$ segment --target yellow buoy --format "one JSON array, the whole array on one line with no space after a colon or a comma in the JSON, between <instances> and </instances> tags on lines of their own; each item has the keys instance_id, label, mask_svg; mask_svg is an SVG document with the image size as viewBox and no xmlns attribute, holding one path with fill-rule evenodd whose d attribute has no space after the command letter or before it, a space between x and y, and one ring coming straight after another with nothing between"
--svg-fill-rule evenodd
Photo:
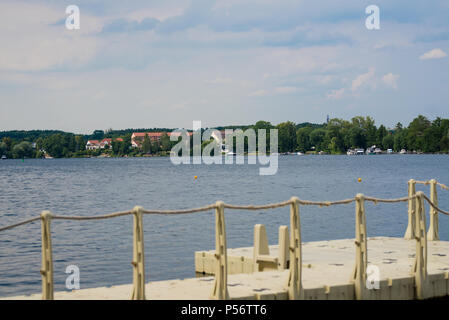
<instances>
[{"instance_id":1,"label":"yellow buoy","mask_svg":"<svg viewBox=\"0 0 449 320\"><path fill-rule=\"evenodd\" d=\"M360 178L358 178L358 182L362 182L362 179Z\"/></svg>"},{"instance_id":2,"label":"yellow buoy","mask_svg":"<svg viewBox=\"0 0 449 320\"><path fill-rule=\"evenodd\" d=\"M197 176L194 176L194 179L197 179Z\"/></svg>"}]
</instances>

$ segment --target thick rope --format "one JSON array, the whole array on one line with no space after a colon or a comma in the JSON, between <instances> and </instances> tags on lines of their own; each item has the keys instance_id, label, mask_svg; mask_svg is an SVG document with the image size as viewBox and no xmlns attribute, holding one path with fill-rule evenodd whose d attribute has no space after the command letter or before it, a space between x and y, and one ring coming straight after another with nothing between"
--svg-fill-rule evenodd
<instances>
[{"instance_id":1,"label":"thick rope","mask_svg":"<svg viewBox=\"0 0 449 320\"><path fill-rule=\"evenodd\" d=\"M423 194L424 199L429 203L429 205L437 211L443 214L448 215L449 215L449 212L447 211L445 211L436 206L427 196Z\"/></svg>"},{"instance_id":2,"label":"thick rope","mask_svg":"<svg viewBox=\"0 0 449 320\"><path fill-rule=\"evenodd\" d=\"M216 208L216 204L213 204L208 206L196 208L181 210L147 210L143 209L141 213L148 214L183 214L201 212L207 211Z\"/></svg>"},{"instance_id":3,"label":"thick rope","mask_svg":"<svg viewBox=\"0 0 449 320\"><path fill-rule=\"evenodd\" d=\"M432 182L429 180L425 181L415 181L415 183L419 184L428 185ZM449 187L444 184L437 182L437 185L441 187L444 190L449 190Z\"/></svg>"},{"instance_id":4,"label":"thick rope","mask_svg":"<svg viewBox=\"0 0 449 320\"><path fill-rule=\"evenodd\" d=\"M445 190L449 190L449 187L441 183L438 183L437 181L437 185L441 187L441 188Z\"/></svg>"},{"instance_id":5,"label":"thick rope","mask_svg":"<svg viewBox=\"0 0 449 320\"><path fill-rule=\"evenodd\" d=\"M61 216L55 215L51 216L51 219L64 220L99 220L111 218L128 215L132 214L132 212L130 211L124 211L122 212L118 212L104 215L94 216Z\"/></svg>"},{"instance_id":6,"label":"thick rope","mask_svg":"<svg viewBox=\"0 0 449 320\"><path fill-rule=\"evenodd\" d=\"M293 202L290 200L282 202L265 205L261 205L257 206L252 205L246 206L240 206L236 205L224 204L224 208L232 209L237 210L261 210L270 209L287 206L291 204Z\"/></svg>"},{"instance_id":7,"label":"thick rope","mask_svg":"<svg viewBox=\"0 0 449 320\"><path fill-rule=\"evenodd\" d=\"M429 185L430 184L430 180L424 181L415 181L417 180L413 181L417 184Z\"/></svg>"},{"instance_id":8,"label":"thick rope","mask_svg":"<svg viewBox=\"0 0 449 320\"><path fill-rule=\"evenodd\" d=\"M390 203L405 202L416 198L417 196L415 195L411 197L406 197L391 199L385 199L377 198L373 197L365 196L365 200L370 201L376 204L379 202L384 203Z\"/></svg>"},{"instance_id":9,"label":"thick rope","mask_svg":"<svg viewBox=\"0 0 449 320\"><path fill-rule=\"evenodd\" d=\"M51 219L60 220L76 220L80 221L85 220L100 220L133 214L132 211L124 211L104 215L85 217L87 216L60 216L56 215L51 217ZM203 207L181 210L143 210L142 213L147 214L184 214L207 211L216 208L216 204L213 204ZM291 204L293 200L289 200L283 202L257 206L251 205L247 206L243 206L224 204L224 208L239 210L259 210L272 209L287 206ZM297 202L301 205L308 205L327 206L343 204L348 204L354 202L356 198L352 198L348 199L335 201L326 201L322 202L302 200L298 199ZM385 199L365 196L365 200L374 202L376 204L380 202L387 203L405 202L416 198L417 194L416 196L391 199ZM7 230L26 224L31 223L40 219L40 217L36 217L18 223L0 228L0 232ZM449 216L449 212L441 209L434 204L432 202L426 195L423 195L424 199L437 211ZM421 181L417 181L417 183L421 183ZM422 183L426 183L426 181L422 181Z\"/></svg>"},{"instance_id":10,"label":"thick rope","mask_svg":"<svg viewBox=\"0 0 449 320\"><path fill-rule=\"evenodd\" d=\"M301 200L299 198L299 204L304 205L316 205L321 207L325 206L338 205L343 204L347 204L351 203L355 201L355 198L350 198L352 199L348 199L336 201L324 201L324 202Z\"/></svg>"},{"instance_id":11,"label":"thick rope","mask_svg":"<svg viewBox=\"0 0 449 320\"><path fill-rule=\"evenodd\" d=\"M0 228L0 232L10 229L26 224L36 221L40 219L40 217L34 217L36 218L29 219L15 224Z\"/></svg>"}]
</instances>

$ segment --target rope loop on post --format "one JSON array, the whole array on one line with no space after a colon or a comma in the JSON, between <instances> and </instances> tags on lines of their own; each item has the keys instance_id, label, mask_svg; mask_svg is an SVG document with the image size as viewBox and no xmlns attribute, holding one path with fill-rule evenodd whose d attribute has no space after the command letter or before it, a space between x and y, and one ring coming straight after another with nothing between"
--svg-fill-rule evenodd
<instances>
[{"instance_id":1,"label":"rope loop on post","mask_svg":"<svg viewBox=\"0 0 449 320\"><path fill-rule=\"evenodd\" d=\"M426 222L424 202L424 195L421 191L417 193L417 198L415 199L416 205L415 225L416 245L416 250L414 266L412 270L415 276L416 299L425 299L427 296L427 247L426 226Z\"/></svg>"},{"instance_id":2,"label":"rope loop on post","mask_svg":"<svg viewBox=\"0 0 449 320\"><path fill-rule=\"evenodd\" d=\"M415 238L415 206L415 199L409 199L408 202L408 224L404 237L404 239L409 240L411 240ZM415 195L416 191L416 182L414 179L410 179L408 183L408 197L411 198Z\"/></svg>"},{"instance_id":3,"label":"rope loop on post","mask_svg":"<svg viewBox=\"0 0 449 320\"><path fill-rule=\"evenodd\" d=\"M50 226L52 215L50 211L43 211L41 214L41 221L42 225L41 229L42 241L42 267L40 271L42 278L42 300L53 300L54 298L53 266L52 255L51 232L51 228Z\"/></svg>"},{"instance_id":4,"label":"rope loop on post","mask_svg":"<svg viewBox=\"0 0 449 320\"><path fill-rule=\"evenodd\" d=\"M143 208L139 206L135 206L132 212L134 216L133 233L133 259L132 263L133 269L133 289L131 299L134 300L145 300L145 261L144 252L143 217Z\"/></svg>"},{"instance_id":5,"label":"rope loop on post","mask_svg":"<svg viewBox=\"0 0 449 320\"><path fill-rule=\"evenodd\" d=\"M224 203L221 201L217 201L215 205L215 237L216 249L215 258L216 256L215 267L216 269L214 283L211 298L217 300L229 300L229 295L227 285L227 254L226 233L224 215Z\"/></svg>"},{"instance_id":6,"label":"rope loop on post","mask_svg":"<svg viewBox=\"0 0 449 320\"><path fill-rule=\"evenodd\" d=\"M439 239L439 231L438 212L434 207L430 206L429 215L430 216L429 227L427 234L427 240L430 241L438 241ZM437 207L438 205L437 186L437 182L435 179L431 179L433 180L430 180L430 196L431 202Z\"/></svg>"},{"instance_id":7,"label":"rope loop on post","mask_svg":"<svg viewBox=\"0 0 449 320\"><path fill-rule=\"evenodd\" d=\"M288 291L288 296L289 300L297 300L303 298L302 281L302 250L300 221L299 208L299 204L300 200L296 197L292 197L290 201L291 201L290 213L290 247L289 245L290 256L289 275L287 283Z\"/></svg>"},{"instance_id":8,"label":"rope loop on post","mask_svg":"<svg viewBox=\"0 0 449 320\"><path fill-rule=\"evenodd\" d=\"M367 268L368 261L367 242L366 225L365 204L365 198L363 194L357 194L355 200L356 198L355 223L355 233L356 241L355 239L356 249L356 258L354 270L352 278L354 282L355 288L355 293L356 299L360 300L364 299L365 295L365 287L367 276L366 272Z\"/></svg>"}]
</instances>

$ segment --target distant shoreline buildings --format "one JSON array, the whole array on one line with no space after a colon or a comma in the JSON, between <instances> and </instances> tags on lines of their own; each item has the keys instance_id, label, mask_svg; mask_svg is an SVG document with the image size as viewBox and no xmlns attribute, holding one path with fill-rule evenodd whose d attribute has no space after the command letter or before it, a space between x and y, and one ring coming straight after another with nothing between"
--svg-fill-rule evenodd
<instances>
[{"instance_id":1,"label":"distant shoreline buildings","mask_svg":"<svg viewBox=\"0 0 449 320\"><path fill-rule=\"evenodd\" d=\"M93 150L109 148L112 146L112 139L110 138L106 138L102 140L88 140L86 144L86 150ZM116 141L118 141L122 142L124 140L121 138L117 138Z\"/></svg>"}]
</instances>

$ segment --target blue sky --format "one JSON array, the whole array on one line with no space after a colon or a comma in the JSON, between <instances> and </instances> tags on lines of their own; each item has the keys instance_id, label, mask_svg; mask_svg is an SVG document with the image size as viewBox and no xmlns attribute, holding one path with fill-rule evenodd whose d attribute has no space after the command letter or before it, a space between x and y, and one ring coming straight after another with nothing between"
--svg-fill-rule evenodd
<instances>
[{"instance_id":1,"label":"blue sky","mask_svg":"<svg viewBox=\"0 0 449 320\"><path fill-rule=\"evenodd\" d=\"M154 0L150 1L82 0L13 1L0 0L0 130L25 129L59 129L86 134L96 129L158 127L191 127L193 120L201 120L204 126L254 123L259 120L266 120L276 124L288 120L296 122L324 122L327 115L348 119L357 115L372 115L377 123L392 126L399 121L407 124L417 115L449 117L449 1L443 1L368 1L216 0ZM372 3L380 7L380 30L368 30L365 26L365 8ZM79 30L66 30L65 25L67 5L76 5L80 8L81 22Z\"/></svg>"}]
</instances>

